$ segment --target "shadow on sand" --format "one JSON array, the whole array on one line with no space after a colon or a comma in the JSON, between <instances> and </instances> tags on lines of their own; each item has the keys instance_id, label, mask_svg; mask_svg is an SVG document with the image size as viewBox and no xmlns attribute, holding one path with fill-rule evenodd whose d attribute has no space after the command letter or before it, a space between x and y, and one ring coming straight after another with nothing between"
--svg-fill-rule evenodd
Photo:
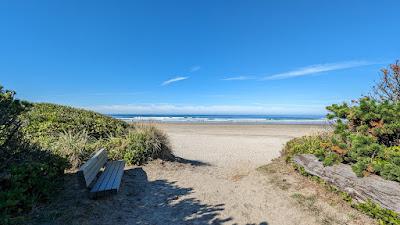
<instances>
[{"instance_id":1,"label":"shadow on sand","mask_svg":"<svg viewBox=\"0 0 400 225\"><path fill-rule=\"evenodd\" d=\"M174 181L160 180L149 181L146 172L141 167L125 170L120 192L116 195L101 199L95 200L88 199L86 190L82 189L78 183L76 178L76 174L71 174L67 175L64 190L61 191L60 196L49 205L37 209L32 217L33 222L28 224L96 224L160 224L164 225L171 224L177 225L184 224L233 224L233 217L221 218L220 212L224 210L224 204L211 205L203 203L199 200L189 196L194 190L191 188L180 187ZM206 164L199 162L189 160L181 159L182 163L201 166ZM264 222L259 225L266 225L269 223Z\"/></svg>"},{"instance_id":2,"label":"shadow on sand","mask_svg":"<svg viewBox=\"0 0 400 225\"><path fill-rule=\"evenodd\" d=\"M127 194L134 196L136 206L133 210L136 212L131 212L128 222L139 224L223 224L223 223L231 220L231 218L221 219L217 218L218 212L224 209L224 204L212 205L202 204L199 200L187 197L193 190L190 188L183 188L176 185L175 182L170 182L163 180L148 181L146 172L141 168L136 168L131 170L126 171L126 176L133 177L134 182L126 183L124 188L129 190Z\"/></svg>"},{"instance_id":3,"label":"shadow on sand","mask_svg":"<svg viewBox=\"0 0 400 225\"><path fill-rule=\"evenodd\" d=\"M179 157L174 157L174 159L172 161L184 164L187 164L193 166L211 166L211 164L204 162L196 160L192 160L186 159Z\"/></svg>"}]
</instances>

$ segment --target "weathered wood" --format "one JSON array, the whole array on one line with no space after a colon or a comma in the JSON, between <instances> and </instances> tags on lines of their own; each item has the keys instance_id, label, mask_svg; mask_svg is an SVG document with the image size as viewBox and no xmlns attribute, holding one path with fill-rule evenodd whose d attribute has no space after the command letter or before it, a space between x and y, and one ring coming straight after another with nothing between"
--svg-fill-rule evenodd
<instances>
[{"instance_id":1,"label":"weathered wood","mask_svg":"<svg viewBox=\"0 0 400 225\"><path fill-rule=\"evenodd\" d=\"M314 155L306 154L298 155L293 158L294 163L304 168L307 173L317 176L352 196L357 202L364 202L368 199L378 204L382 207L400 213L400 185L398 182L386 180L376 175L372 175L361 178L356 176L349 165L340 164L324 167L322 163Z\"/></svg>"},{"instance_id":2,"label":"weathered wood","mask_svg":"<svg viewBox=\"0 0 400 225\"><path fill-rule=\"evenodd\" d=\"M78 175L82 184L87 187L92 187L99 171L104 165L107 161L107 152L105 149L101 149L94 154L86 163L82 165L78 172Z\"/></svg>"},{"instance_id":3,"label":"weathered wood","mask_svg":"<svg viewBox=\"0 0 400 225\"><path fill-rule=\"evenodd\" d=\"M92 189L91 189L89 194L91 198L106 196L110 194L113 194L118 192L120 185L124 169L124 165L125 165L124 161L109 161L106 165L106 167L104 171L97 180Z\"/></svg>"},{"instance_id":4,"label":"weathered wood","mask_svg":"<svg viewBox=\"0 0 400 225\"><path fill-rule=\"evenodd\" d=\"M112 193L116 193L120 190L119 189L121 182L124 171L125 163L124 161L119 161L119 169L117 170L118 172L115 176L114 180L111 186L111 189Z\"/></svg>"},{"instance_id":5,"label":"weathered wood","mask_svg":"<svg viewBox=\"0 0 400 225\"><path fill-rule=\"evenodd\" d=\"M105 170L104 170L96 181L94 185L91 189L91 192L99 192L101 187L104 186L105 182L106 184L108 180L111 176L112 171L113 172L114 167L109 165L111 164L109 162L108 165Z\"/></svg>"},{"instance_id":6,"label":"weathered wood","mask_svg":"<svg viewBox=\"0 0 400 225\"><path fill-rule=\"evenodd\" d=\"M119 189L124 169L125 163L124 161L111 161L107 162L107 152L105 149L101 149L94 154L85 164L83 164L78 172L78 176L83 186L90 188L89 197L93 198L98 197L105 196L109 194L117 193ZM98 175L100 171L105 165L105 168L99 177Z\"/></svg>"}]
</instances>

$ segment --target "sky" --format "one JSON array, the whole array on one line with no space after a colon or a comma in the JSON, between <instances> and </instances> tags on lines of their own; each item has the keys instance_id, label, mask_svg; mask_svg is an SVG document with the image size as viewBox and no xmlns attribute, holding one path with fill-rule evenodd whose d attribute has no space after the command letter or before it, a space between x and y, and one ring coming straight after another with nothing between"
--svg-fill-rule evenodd
<instances>
[{"instance_id":1,"label":"sky","mask_svg":"<svg viewBox=\"0 0 400 225\"><path fill-rule=\"evenodd\" d=\"M16 90L18 98L36 102L48 102L85 108L105 113L166 114L241 114L290 115L294 114L317 115L325 114L326 105L352 100L367 94L378 79L380 69L399 59L400 47L399 43L400 1L329 0L263 0L241 1L229 0L109 1L59 0L39 1L0 0L0 84L7 89Z\"/></svg>"}]
</instances>

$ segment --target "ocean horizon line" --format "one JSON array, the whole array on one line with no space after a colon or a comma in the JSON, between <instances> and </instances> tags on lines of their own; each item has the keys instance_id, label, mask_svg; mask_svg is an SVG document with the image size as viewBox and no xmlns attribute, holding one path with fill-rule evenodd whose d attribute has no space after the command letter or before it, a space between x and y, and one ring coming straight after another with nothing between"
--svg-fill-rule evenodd
<instances>
[{"instance_id":1,"label":"ocean horizon line","mask_svg":"<svg viewBox=\"0 0 400 225\"><path fill-rule=\"evenodd\" d=\"M147 122L170 123L208 123L213 124L217 123L228 124L328 124L329 121L327 120L325 115L212 115L176 114L155 114L151 115L149 114L145 115L141 114L108 114L112 117L118 119L128 122Z\"/></svg>"}]
</instances>

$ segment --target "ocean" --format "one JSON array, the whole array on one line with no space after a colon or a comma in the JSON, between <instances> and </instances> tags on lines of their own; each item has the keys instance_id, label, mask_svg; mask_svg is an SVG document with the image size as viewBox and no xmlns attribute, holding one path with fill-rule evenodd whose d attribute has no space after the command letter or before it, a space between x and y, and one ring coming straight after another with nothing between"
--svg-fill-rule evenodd
<instances>
[{"instance_id":1,"label":"ocean","mask_svg":"<svg viewBox=\"0 0 400 225\"><path fill-rule=\"evenodd\" d=\"M324 116L318 115L148 115L126 114L113 114L109 116L128 122L147 122L170 123L201 123L210 124L214 123L229 124L328 124L329 122Z\"/></svg>"}]
</instances>

